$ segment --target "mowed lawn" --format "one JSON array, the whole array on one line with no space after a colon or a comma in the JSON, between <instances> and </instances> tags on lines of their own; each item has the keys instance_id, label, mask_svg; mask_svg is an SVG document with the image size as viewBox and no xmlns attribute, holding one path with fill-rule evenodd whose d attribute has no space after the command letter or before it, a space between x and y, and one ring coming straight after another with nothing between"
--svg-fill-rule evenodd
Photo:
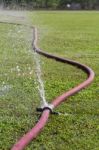
<instances>
[{"instance_id":1,"label":"mowed lawn","mask_svg":"<svg viewBox=\"0 0 99 150\"><path fill-rule=\"evenodd\" d=\"M51 115L47 124L43 131L26 149L29 150L92 150L98 150L99 146L99 101L99 12L84 12L76 11L72 12L58 11L41 11L37 12L35 11L30 13L29 11L28 16L33 25L38 26L39 47L46 51L55 55L76 60L89 66L94 70L95 74L95 79L91 86L72 97L68 99L68 102L64 103L58 107L55 111L61 112L61 115ZM35 111L36 107L40 105L40 99L38 95L37 82L35 72L35 64L34 60L31 46L32 32L28 27L4 24L0 24L0 108L1 112L0 125L1 129L0 142L0 150L6 150L10 149L13 144L25 133L34 126L37 121L39 116ZM85 80L87 76L82 70L66 64L62 64L45 58L40 56L41 60L42 77L45 87L46 99L49 103L56 97L78 84Z\"/></svg>"}]
</instances>

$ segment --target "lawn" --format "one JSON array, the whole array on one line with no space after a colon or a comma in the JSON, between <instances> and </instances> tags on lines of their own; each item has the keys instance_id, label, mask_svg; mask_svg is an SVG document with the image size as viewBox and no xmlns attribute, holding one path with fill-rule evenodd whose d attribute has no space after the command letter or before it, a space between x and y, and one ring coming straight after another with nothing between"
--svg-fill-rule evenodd
<instances>
[{"instance_id":1,"label":"lawn","mask_svg":"<svg viewBox=\"0 0 99 150\"><path fill-rule=\"evenodd\" d=\"M89 66L94 70L96 76L94 81L91 86L72 97L68 99L68 102L63 104L58 107L55 111L61 112L61 115L51 115L49 119L48 123L41 134L25 149L30 150L75 150L98 150L99 146L99 140L98 136L99 130L99 108L98 110L99 102L99 35L99 12L82 12L78 11L73 12L57 11L35 11L33 12L28 12L28 17L30 21L34 25L38 27L39 43L38 41L39 47L46 51L55 55L76 60ZM1 124L1 136L0 149L6 150L10 148L22 135L32 128L37 120L38 116L35 109L40 103L40 99L39 99L35 74L35 71L33 55L31 48L31 44L32 32L28 27L4 24L0 24L0 69L0 96L1 118L0 120ZM42 78L44 82L45 87L46 99L49 102L62 93L73 87L86 79L86 74L77 68L64 64L59 63L49 59L42 57L41 58Z\"/></svg>"}]
</instances>

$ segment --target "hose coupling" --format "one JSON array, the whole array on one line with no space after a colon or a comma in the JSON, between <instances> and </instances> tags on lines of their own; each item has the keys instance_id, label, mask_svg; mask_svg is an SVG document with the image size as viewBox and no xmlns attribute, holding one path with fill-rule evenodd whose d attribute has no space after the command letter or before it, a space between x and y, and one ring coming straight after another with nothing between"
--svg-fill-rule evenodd
<instances>
[{"instance_id":1,"label":"hose coupling","mask_svg":"<svg viewBox=\"0 0 99 150\"><path fill-rule=\"evenodd\" d=\"M39 112L43 112L45 110L50 110L50 113L53 114L54 105L50 104L48 104L39 108L37 108L35 109Z\"/></svg>"}]
</instances>

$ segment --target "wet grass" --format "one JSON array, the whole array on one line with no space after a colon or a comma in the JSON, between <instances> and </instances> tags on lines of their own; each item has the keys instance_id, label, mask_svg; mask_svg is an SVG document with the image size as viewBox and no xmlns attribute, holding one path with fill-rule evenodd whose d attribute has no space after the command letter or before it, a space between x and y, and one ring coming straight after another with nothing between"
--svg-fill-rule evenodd
<instances>
[{"instance_id":1,"label":"wet grass","mask_svg":"<svg viewBox=\"0 0 99 150\"><path fill-rule=\"evenodd\" d=\"M99 12L65 12L51 11L53 12L45 11L41 11L39 12L33 12L29 13L29 17L33 24L37 26L39 30L39 46L46 51L53 54L64 57L73 59L83 63L91 67L94 71L96 75L95 79L92 85L78 94L68 99L68 102L63 104L56 109L56 111L61 112L63 115L53 115L50 116L48 123L41 134L25 149L30 150L75 150L98 150L99 144L98 136L99 126L99 117L98 119L99 111L98 107L99 103L99 41L99 20ZM11 148L12 145L25 133L31 128L33 127L38 117L36 113L35 108L39 105L40 101L38 96L37 91L35 80L35 75L34 62L33 55L31 51L31 30L23 26L19 26L11 25L0 24L0 104L1 116L0 120L1 126L0 145L0 149L6 150ZM86 79L86 74L80 70L71 66L63 64L41 57L42 77L44 81L45 86L46 98L48 102L52 101L56 97L65 91L73 87L81 82ZM69 114L66 117L65 113Z\"/></svg>"},{"instance_id":2,"label":"wet grass","mask_svg":"<svg viewBox=\"0 0 99 150\"><path fill-rule=\"evenodd\" d=\"M14 25L0 24L0 149L3 150L8 150L16 141L20 137L32 127L35 122L37 118L35 114L35 110L37 105L38 105L38 99L35 80L34 73L34 64L33 57L31 49L31 33L30 35L28 34L30 30L27 27Z\"/></svg>"}]
</instances>

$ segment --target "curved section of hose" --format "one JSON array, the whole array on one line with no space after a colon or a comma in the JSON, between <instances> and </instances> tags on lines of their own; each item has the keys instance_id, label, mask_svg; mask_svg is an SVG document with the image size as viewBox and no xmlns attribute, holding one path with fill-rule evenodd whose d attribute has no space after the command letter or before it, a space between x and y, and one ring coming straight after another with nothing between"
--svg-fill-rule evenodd
<instances>
[{"instance_id":1,"label":"curved section of hose","mask_svg":"<svg viewBox=\"0 0 99 150\"><path fill-rule=\"evenodd\" d=\"M82 64L75 61L74 61L67 59L56 56L53 55L45 52L39 49L37 45L37 40L38 42L37 36L38 38L37 33L37 29L35 27L29 26L29 27L33 29L33 35L34 39L32 44L33 46L33 50L41 55L42 55L48 58L53 59L60 62L64 63L68 63L69 64L77 67L81 69L85 72L87 73L88 77L84 82L80 84L68 91L59 96L52 101L51 104L53 107L54 108L61 104L63 101L67 100L67 98L77 93L88 86L93 81L94 77L94 73L92 69L87 66ZM23 150L31 141L37 137L37 136L41 131L45 125L48 119L50 113L50 109L48 108L46 108L42 113L41 117L35 126L27 133L13 146L11 150ZM10 24L16 24L14 23L7 23ZM23 24L18 24L17 22L17 25L21 25ZM3 21L2 23L4 23ZM27 26L26 24L25 26Z\"/></svg>"},{"instance_id":2,"label":"curved section of hose","mask_svg":"<svg viewBox=\"0 0 99 150\"><path fill-rule=\"evenodd\" d=\"M77 93L82 90L82 89L87 87L93 80L95 75L92 69L89 67L78 62L70 60L71 59L67 59L56 56L53 55L45 52L39 49L37 45L38 38L36 37L38 37L37 34L37 30L38 29L34 28L34 40L33 49L38 53L41 55L42 55L48 58L53 59L60 62L64 63L68 63L69 64L77 67L83 70L83 71L87 73L88 77L85 81L80 84L72 89L71 89L68 91L59 96L55 99L53 100L51 104L55 107L56 107L65 100L69 97Z\"/></svg>"}]
</instances>

